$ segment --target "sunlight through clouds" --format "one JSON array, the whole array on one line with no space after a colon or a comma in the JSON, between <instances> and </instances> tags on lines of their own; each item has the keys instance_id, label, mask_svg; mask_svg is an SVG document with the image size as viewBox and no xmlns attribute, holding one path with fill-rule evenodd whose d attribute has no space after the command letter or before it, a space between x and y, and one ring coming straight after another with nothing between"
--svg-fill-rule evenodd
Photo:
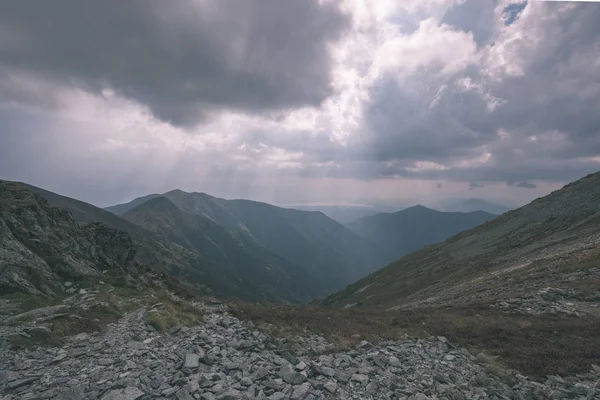
<instances>
[{"instance_id":1,"label":"sunlight through clouds","mask_svg":"<svg viewBox=\"0 0 600 400\"><path fill-rule=\"evenodd\" d=\"M278 3L250 0L238 11L233 2L183 1L167 9L158 3L140 13L133 2L121 9L108 6L95 11L105 22L124 17L132 21L126 33L136 40L113 42L107 27L85 23L91 17L72 1L62 0L46 10L57 22L55 26L22 24L28 17L18 4L0 6L0 118L3 123L0 169L4 178L21 179L100 204L114 203L147 192L179 187L222 195L280 202L302 196L306 201L323 202L339 200L338 191L358 202L402 200L417 182L423 182L421 196L454 197L459 189L467 192L470 182L486 182L478 191L491 199L513 193L520 203L543 194L545 190L600 168L600 114L600 27L600 5L498 0L485 4L476 0L418 0L369 2L360 0L294 0ZM98 40L86 53L82 36L73 34L73 19L88 27L87 35ZM506 187L508 182L536 182L536 188ZM71 49L64 57L51 57L53 47ZM392 183L399 190L385 190Z\"/></svg>"}]
</instances>

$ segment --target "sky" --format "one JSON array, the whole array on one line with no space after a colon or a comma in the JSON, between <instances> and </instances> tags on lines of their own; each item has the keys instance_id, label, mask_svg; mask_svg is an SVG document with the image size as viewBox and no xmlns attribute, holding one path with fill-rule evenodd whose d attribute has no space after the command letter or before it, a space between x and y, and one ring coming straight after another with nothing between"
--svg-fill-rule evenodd
<instances>
[{"instance_id":1,"label":"sky","mask_svg":"<svg viewBox=\"0 0 600 400\"><path fill-rule=\"evenodd\" d=\"M104 207L147 194L178 188L228 198L246 198L278 204L362 204L423 203L452 198L479 198L519 206L600 168L600 3L493 0L243 0L126 0L0 1L0 179L23 181Z\"/></svg>"}]
</instances>

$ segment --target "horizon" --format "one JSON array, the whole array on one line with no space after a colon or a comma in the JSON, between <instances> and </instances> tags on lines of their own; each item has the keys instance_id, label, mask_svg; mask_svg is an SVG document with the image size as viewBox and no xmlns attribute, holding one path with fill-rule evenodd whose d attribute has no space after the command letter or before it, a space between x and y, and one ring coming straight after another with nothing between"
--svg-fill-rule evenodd
<instances>
[{"instance_id":1,"label":"horizon","mask_svg":"<svg viewBox=\"0 0 600 400\"><path fill-rule=\"evenodd\" d=\"M337 204L357 204L378 207L437 203L476 198L512 208L524 205L600 168L600 90L592 83L599 82L600 4L591 2L438 0L396 2L385 0L366 7L360 0L292 0L285 2L250 0L241 8L233 2L184 0L173 6L155 2L111 2L83 7L75 0L38 4L35 14L25 1L0 4L0 124L0 174L4 180L21 181L104 208L152 193L163 193L174 188L228 199L241 198L273 204L333 207Z\"/></svg>"},{"instance_id":2,"label":"horizon","mask_svg":"<svg viewBox=\"0 0 600 400\"><path fill-rule=\"evenodd\" d=\"M28 185L65 197L84 202L98 208L107 210L110 208L128 204L137 200L150 196L162 196L168 193L178 191L187 194L199 194L223 200L230 201L242 200L268 204L276 207L306 211L311 211L320 212L326 214L330 211L335 213L337 208L358 210L365 211L373 211L363 215L366 216L380 214L389 214L403 211L411 208L420 207L442 212L449 212L468 213L481 211L486 213L500 215L500 212L485 210L483 208L502 208L507 210L504 212L525 206L532 201L519 205L503 204L491 201L481 198L451 198L436 202L418 202L366 204L340 203L324 203L320 202L312 203L289 203L285 204L271 203L260 200L245 198L228 198L216 196L205 192L191 191L187 191L180 189L170 189L164 192L156 193L149 193L117 203L105 206L101 206L85 200L54 191L45 187L34 185L28 182L18 181L14 181L0 177L0 181L20 183ZM467 207L469 210L457 210L456 207ZM468 203L477 202L479 206L473 206ZM328 215L332 219L337 220L338 218Z\"/></svg>"}]
</instances>

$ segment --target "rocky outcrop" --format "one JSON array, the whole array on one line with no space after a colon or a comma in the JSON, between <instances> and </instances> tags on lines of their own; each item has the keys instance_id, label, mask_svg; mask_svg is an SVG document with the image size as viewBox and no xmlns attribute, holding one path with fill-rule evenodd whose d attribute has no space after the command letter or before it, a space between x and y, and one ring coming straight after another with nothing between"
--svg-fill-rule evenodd
<instances>
[{"instance_id":1,"label":"rocky outcrop","mask_svg":"<svg viewBox=\"0 0 600 400\"><path fill-rule=\"evenodd\" d=\"M60 291L65 280L75 281L90 278L102 278L108 275L127 275L137 270L134 261L135 251L131 238L127 234L117 231L99 223L94 223L81 226L74 221L70 213L51 206L42 198L25 187L16 183L4 182L0 181L0 290L4 292L20 291L36 294L55 295Z\"/></svg>"},{"instance_id":2,"label":"rocky outcrop","mask_svg":"<svg viewBox=\"0 0 600 400\"><path fill-rule=\"evenodd\" d=\"M7 400L26 399L150 399L207 400L278 399L305 400L328 399L400 399L411 400L458 399L592 399L599 395L600 368L595 367L588 373L566 378L550 375L544 383L534 382L517 373L501 379L486 371L482 363L484 355L472 356L467 350L456 347L444 337L383 342L375 344L364 341L358 344L355 349L336 351L324 338L313 335L291 341L275 338L256 330L250 322L243 323L227 313L224 306L196 304L206 317L203 325L186 328L177 327L162 335L147 324L148 310L141 309L123 318L102 334L78 334L60 348L42 348L26 352L17 352L0 347L0 397Z\"/></svg>"}]
</instances>

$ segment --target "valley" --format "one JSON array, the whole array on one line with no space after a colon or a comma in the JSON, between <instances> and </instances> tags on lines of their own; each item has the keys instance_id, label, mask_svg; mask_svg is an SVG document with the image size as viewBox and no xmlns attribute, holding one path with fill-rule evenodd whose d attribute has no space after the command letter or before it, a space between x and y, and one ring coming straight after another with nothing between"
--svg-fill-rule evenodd
<instances>
[{"instance_id":1,"label":"valley","mask_svg":"<svg viewBox=\"0 0 600 400\"><path fill-rule=\"evenodd\" d=\"M293 210L245 200L224 200L206 194L175 191L144 197L106 210L21 183L0 181L0 282L3 291L0 300L0 393L7 399L232 399L505 399L589 399L599 394L600 358L600 172L585 177L523 207L504 214L441 212L418 206L394 213L372 215L343 226L319 212Z\"/></svg>"}]
</instances>

